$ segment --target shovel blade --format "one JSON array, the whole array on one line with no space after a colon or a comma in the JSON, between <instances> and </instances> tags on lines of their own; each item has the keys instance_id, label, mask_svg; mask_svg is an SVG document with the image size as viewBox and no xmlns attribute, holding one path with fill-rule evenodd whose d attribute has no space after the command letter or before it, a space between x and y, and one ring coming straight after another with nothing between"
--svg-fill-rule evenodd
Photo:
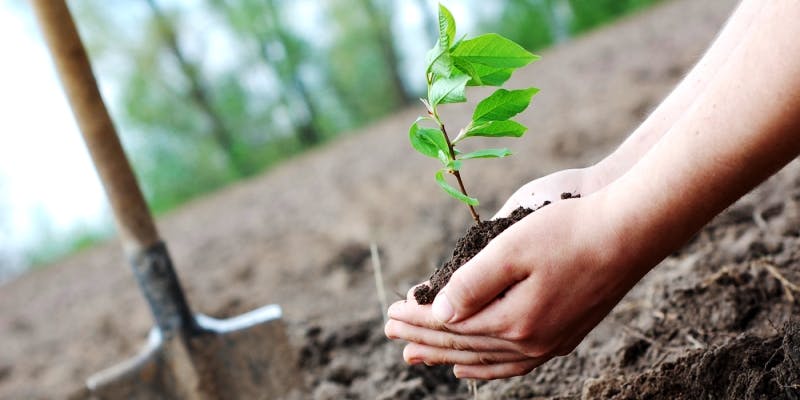
<instances>
[{"instance_id":1,"label":"shovel blade","mask_svg":"<svg viewBox=\"0 0 800 400\"><path fill-rule=\"evenodd\" d=\"M281 309L275 305L269 305L233 318L217 319L198 314L194 318L199 328L196 333L185 335L178 334L167 337L156 327L152 329L145 347L137 356L96 374L87 380L87 390L94 399L276 399L295 396L302 392L302 379L297 369L296 354L290 346L284 324L280 319Z\"/></svg>"}]
</instances>

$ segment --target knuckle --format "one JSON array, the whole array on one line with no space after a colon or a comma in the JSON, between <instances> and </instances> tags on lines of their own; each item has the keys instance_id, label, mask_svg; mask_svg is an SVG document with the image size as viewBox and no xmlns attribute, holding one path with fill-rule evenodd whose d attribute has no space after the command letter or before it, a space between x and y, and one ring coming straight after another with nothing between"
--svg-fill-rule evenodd
<instances>
[{"instance_id":1,"label":"knuckle","mask_svg":"<svg viewBox=\"0 0 800 400\"><path fill-rule=\"evenodd\" d=\"M518 343L527 341L530 335L529 332L530 331L523 326L513 326L508 328L503 336L503 338L509 341L516 342Z\"/></svg>"},{"instance_id":2,"label":"knuckle","mask_svg":"<svg viewBox=\"0 0 800 400\"><path fill-rule=\"evenodd\" d=\"M478 360L479 364L484 365L489 365L493 364L497 362L496 358L491 355L485 353L481 353L479 354L478 355Z\"/></svg>"},{"instance_id":3,"label":"knuckle","mask_svg":"<svg viewBox=\"0 0 800 400\"><path fill-rule=\"evenodd\" d=\"M551 350L547 346L537 345L529 345L524 348L522 352L526 357L533 358L541 358L546 357L551 354Z\"/></svg>"},{"instance_id":4,"label":"knuckle","mask_svg":"<svg viewBox=\"0 0 800 400\"><path fill-rule=\"evenodd\" d=\"M460 343L460 341L454 336L449 335L444 339L445 347L446 348L447 348L459 351L468 350L464 344Z\"/></svg>"}]
</instances>

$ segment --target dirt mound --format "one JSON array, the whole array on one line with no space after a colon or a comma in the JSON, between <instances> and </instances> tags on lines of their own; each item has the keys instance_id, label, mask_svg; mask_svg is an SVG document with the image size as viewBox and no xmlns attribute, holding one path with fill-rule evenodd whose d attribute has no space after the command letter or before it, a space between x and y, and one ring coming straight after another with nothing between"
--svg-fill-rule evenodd
<instances>
[{"instance_id":1,"label":"dirt mound","mask_svg":"<svg viewBox=\"0 0 800 400\"><path fill-rule=\"evenodd\" d=\"M444 261L470 223L469 214L441 193L429 176L434 166L416 155L407 143L407 127L420 110L405 111L353 135L302 156L264 175L197 201L158 221L194 310L219 317L235 315L269 303L281 304L312 399L468 399L467 383L455 379L446 367L406 366L401 359L402 345L384 339L380 307L370 269L369 245L379 245L387 291L402 299L406 290ZM800 293L800 163L795 162L714 220L687 245L647 275L573 353L548 362L527 376L479 384L479 399L586 398L695 398L799 398L797 324ZM512 86L536 85L542 89L529 112L519 118L532 129L527 139L512 143L516 155L503 163L484 162L461 171L488 214L521 184L551 171L590 164L614 148L699 56L735 5L735 0L708 1L675 0L542 54L543 59L516 75ZM80 388L89 375L136 353L153 323L116 242L77 255L54 266L29 273L0 289L0 398L62 398ZM468 119L472 105L451 107L452 119Z\"/></svg>"},{"instance_id":2,"label":"dirt mound","mask_svg":"<svg viewBox=\"0 0 800 400\"><path fill-rule=\"evenodd\" d=\"M648 371L630 379L615 378L591 382L584 391L584 397L615 399L695 399L699 398L730 399L797 399L800 394L800 321L795 320L785 324L782 330L775 336L764 338L746 335L736 338L726 344L703 351L696 351L675 361L662 364L655 370Z\"/></svg>"}]
</instances>

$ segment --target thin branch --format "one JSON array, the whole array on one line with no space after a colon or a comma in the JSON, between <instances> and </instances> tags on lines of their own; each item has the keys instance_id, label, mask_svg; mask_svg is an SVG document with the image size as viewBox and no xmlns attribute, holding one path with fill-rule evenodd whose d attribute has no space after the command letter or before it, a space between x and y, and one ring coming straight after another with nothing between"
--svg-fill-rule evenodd
<instances>
[{"instance_id":1,"label":"thin branch","mask_svg":"<svg viewBox=\"0 0 800 400\"><path fill-rule=\"evenodd\" d=\"M450 153L450 157L454 160L456 159L454 147L448 135L445 127L443 123L439 122L440 127L443 133L447 143ZM459 186L460 191L466 196L469 197L462 180L460 174L459 170L454 170L449 172L455 176ZM467 205L474 221L479 225L481 224L480 216L472 205L468 204Z\"/></svg>"}]
</instances>

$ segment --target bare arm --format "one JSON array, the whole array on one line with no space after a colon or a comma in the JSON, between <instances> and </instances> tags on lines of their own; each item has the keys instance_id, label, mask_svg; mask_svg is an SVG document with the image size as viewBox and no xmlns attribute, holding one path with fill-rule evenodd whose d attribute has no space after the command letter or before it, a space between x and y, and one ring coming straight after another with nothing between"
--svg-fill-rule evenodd
<instances>
[{"instance_id":1,"label":"bare arm","mask_svg":"<svg viewBox=\"0 0 800 400\"><path fill-rule=\"evenodd\" d=\"M703 57L673 91L615 151L592 167L561 171L528 183L511 196L494 217L506 216L519 206L533 208L547 201L558 201L560 193L576 191L585 196L601 189L621 176L643 157L652 146L660 139L691 105L695 101L715 75L725 64L733 51L747 34L753 21L763 5L761 1L745 1L738 6Z\"/></svg>"},{"instance_id":2,"label":"bare arm","mask_svg":"<svg viewBox=\"0 0 800 400\"><path fill-rule=\"evenodd\" d=\"M718 72L727 62L734 51L749 33L753 21L759 13L765 2L759 1L743 1L736 9L705 54L678 85L657 107L635 131L612 153L596 165L602 186L621 176L645 155L649 150L691 106Z\"/></svg>"},{"instance_id":3,"label":"bare arm","mask_svg":"<svg viewBox=\"0 0 800 400\"><path fill-rule=\"evenodd\" d=\"M687 112L636 166L625 174L614 187L609 187L609 196L621 199L634 193L638 203L624 218L649 222L636 229L658 232L664 249L655 249L644 243L643 253L658 254L657 258L665 256L668 250L680 244L716 214L794 158L800 150L800 40L800 26L796 22L800 17L800 2L792 1L753 2L764 6L754 26ZM626 200L621 205L628 205L633 200ZM641 232L644 237L655 233Z\"/></svg>"}]
</instances>

